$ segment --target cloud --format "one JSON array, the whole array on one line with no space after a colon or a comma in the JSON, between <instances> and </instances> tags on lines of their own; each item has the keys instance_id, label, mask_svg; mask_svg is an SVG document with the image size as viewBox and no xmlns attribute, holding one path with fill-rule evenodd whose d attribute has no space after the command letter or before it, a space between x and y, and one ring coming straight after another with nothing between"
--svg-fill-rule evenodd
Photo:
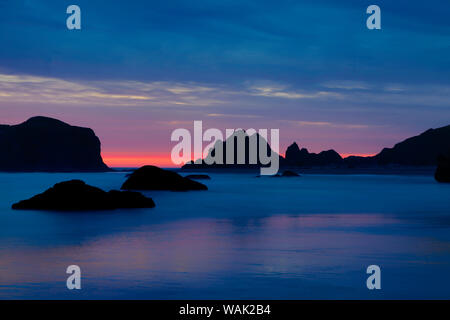
<instances>
[{"instance_id":1,"label":"cloud","mask_svg":"<svg viewBox=\"0 0 450 320\"><path fill-rule=\"evenodd\" d=\"M249 94L256 96L270 97L274 98L293 99L307 99L330 98L338 98L342 95L336 92L326 91L320 91L302 92L289 90L284 86L278 85L267 86L251 86Z\"/></svg>"},{"instance_id":2,"label":"cloud","mask_svg":"<svg viewBox=\"0 0 450 320\"><path fill-rule=\"evenodd\" d=\"M378 107L385 108L395 106L410 108L411 111L414 108L430 110L434 108L437 110L450 107L450 86L446 85L434 84L410 85L397 83L399 84L395 84L379 85L379 86L370 91L365 91L353 92L345 96L345 100L354 103L361 103L370 104L372 109Z\"/></svg>"},{"instance_id":3,"label":"cloud","mask_svg":"<svg viewBox=\"0 0 450 320\"><path fill-rule=\"evenodd\" d=\"M233 114L215 113L211 113L207 115L208 117L225 118L261 118L261 116L259 115L241 114Z\"/></svg>"},{"instance_id":4,"label":"cloud","mask_svg":"<svg viewBox=\"0 0 450 320\"><path fill-rule=\"evenodd\" d=\"M169 121L158 121L158 123L166 125L174 126L177 125L192 125L193 121L187 120L171 120Z\"/></svg>"},{"instance_id":5,"label":"cloud","mask_svg":"<svg viewBox=\"0 0 450 320\"><path fill-rule=\"evenodd\" d=\"M339 128L352 129L363 129L368 128L371 126L364 124L354 124L336 123L324 121L303 121L287 120L283 120L285 121L293 123L300 126L306 126L327 127Z\"/></svg>"},{"instance_id":6,"label":"cloud","mask_svg":"<svg viewBox=\"0 0 450 320\"><path fill-rule=\"evenodd\" d=\"M361 81L343 80L345 81L334 81L326 82L322 84L324 87L332 89L353 90L366 90L370 88L370 86L368 83Z\"/></svg>"},{"instance_id":7,"label":"cloud","mask_svg":"<svg viewBox=\"0 0 450 320\"><path fill-rule=\"evenodd\" d=\"M34 102L66 104L89 105L132 106L168 106L172 105L199 106L207 106L222 103L218 96L222 93L217 88L201 86L191 83L184 84L167 82L146 82L119 80L115 81L81 81L26 75L16 75L0 74L0 101L33 103Z\"/></svg>"},{"instance_id":8,"label":"cloud","mask_svg":"<svg viewBox=\"0 0 450 320\"><path fill-rule=\"evenodd\" d=\"M267 81L243 82L232 85L191 82L116 80L70 80L58 78L29 75L17 75L0 73L0 104L7 105L18 103L33 105L37 103L62 106L67 105L73 106L136 107L150 108L154 107L186 109L215 107L213 112L206 113L207 117L226 118L256 118L260 110L267 116L274 103L283 100L290 100L299 111L292 113L293 117L300 116L302 110L313 108L319 112L339 107L341 111L348 110L365 112L371 110L386 110L394 106L426 109L433 112L450 106L450 86L426 84L420 85L410 85L402 83L389 83L385 84L365 83L349 80L337 82L330 82L326 85L336 87L323 91L323 83L310 83L308 88L297 87L293 84L283 84ZM296 105L297 101L306 101L300 106ZM313 125L304 121L301 125ZM318 121L315 125L326 125Z\"/></svg>"},{"instance_id":9,"label":"cloud","mask_svg":"<svg viewBox=\"0 0 450 320\"><path fill-rule=\"evenodd\" d=\"M407 89L404 85L400 84L388 84L383 87L384 91L389 92L402 92L407 91Z\"/></svg>"}]
</instances>

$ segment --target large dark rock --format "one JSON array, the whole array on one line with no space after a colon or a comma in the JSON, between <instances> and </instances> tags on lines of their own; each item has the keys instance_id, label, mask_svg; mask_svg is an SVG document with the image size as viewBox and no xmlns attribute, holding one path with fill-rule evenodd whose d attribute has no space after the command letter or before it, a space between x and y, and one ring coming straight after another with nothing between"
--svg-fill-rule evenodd
<instances>
[{"instance_id":1,"label":"large dark rock","mask_svg":"<svg viewBox=\"0 0 450 320\"><path fill-rule=\"evenodd\" d=\"M436 129L430 129L419 135L407 139L397 144L392 148L385 148L373 158L377 163L382 165L387 164L395 164L417 166L428 166L437 164L437 160L440 154L447 154L450 150L450 125Z\"/></svg>"},{"instance_id":2,"label":"large dark rock","mask_svg":"<svg viewBox=\"0 0 450 320\"><path fill-rule=\"evenodd\" d=\"M298 145L295 142L287 148L285 156L286 163L289 165L298 166L322 166L337 165L342 163L343 161L342 157L334 150L323 151L318 154L314 153L309 153L307 149L305 148L300 149Z\"/></svg>"},{"instance_id":3,"label":"large dark rock","mask_svg":"<svg viewBox=\"0 0 450 320\"><path fill-rule=\"evenodd\" d=\"M198 169L202 170L209 169L258 169L262 167L268 167L271 165L261 163L259 155L261 150L259 149L266 150L267 157L271 157L273 152L275 153L265 139L257 133L250 135L244 130L236 130L233 134L224 141L217 141L209 151L208 155L203 159L199 159L187 163L181 168L191 170ZM274 158L278 156L279 165L284 166L284 158L278 154L274 154ZM238 158L238 150L244 150L242 158ZM219 157L218 150L221 150L222 157ZM233 150L231 150L231 146L233 146Z\"/></svg>"},{"instance_id":4,"label":"large dark rock","mask_svg":"<svg viewBox=\"0 0 450 320\"><path fill-rule=\"evenodd\" d=\"M441 182L450 183L450 157L446 157L442 155L438 157L438 165L435 174L435 179L439 182Z\"/></svg>"},{"instance_id":5,"label":"large dark rock","mask_svg":"<svg viewBox=\"0 0 450 320\"><path fill-rule=\"evenodd\" d=\"M151 198L148 198L137 192L125 191L114 191L106 192L98 188L86 184L80 180L72 180L56 184L51 188L42 193L35 196L27 200L20 201L12 206L13 209L32 210L46 210L69 211L79 211L106 210L122 208L152 208L156 205Z\"/></svg>"},{"instance_id":6,"label":"large dark rock","mask_svg":"<svg viewBox=\"0 0 450 320\"><path fill-rule=\"evenodd\" d=\"M342 164L349 168L362 167L370 167L391 165L398 166L436 166L439 154L450 154L450 125L435 129L430 129L417 136L409 138L397 144L391 148L384 148L381 152L374 156L363 157L357 156L350 156L344 159L336 152L333 150L324 151L318 154L310 153L304 148L300 149L295 142L287 148L285 156L286 163L291 166L306 166L310 167L331 165L341 167Z\"/></svg>"},{"instance_id":7,"label":"large dark rock","mask_svg":"<svg viewBox=\"0 0 450 320\"><path fill-rule=\"evenodd\" d=\"M140 168L131 174L122 186L122 189L129 190L167 190L176 191L199 190L207 190L206 186L200 183L181 176L177 173L172 171L166 170L153 166L145 166Z\"/></svg>"},{"instance_id":8,"label":"large dark rock","mask_svg":"<svg viewBox=\"0 0 450 320\"><path fill-rule=\"evenodd\" d=\"M109 169L103 161L100 152L100 141L92 129L73 126L52 118L42 117L34 117L21 124L17 125L0 125L0 171L39 171L56 172L79 171L107 171Z\"/></svg>"}]
</instances>

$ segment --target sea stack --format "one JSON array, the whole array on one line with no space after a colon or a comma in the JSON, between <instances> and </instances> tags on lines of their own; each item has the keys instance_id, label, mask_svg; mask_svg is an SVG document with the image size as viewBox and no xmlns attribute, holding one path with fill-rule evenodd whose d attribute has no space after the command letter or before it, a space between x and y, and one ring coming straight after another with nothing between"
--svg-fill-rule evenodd
<instances>
[{"instance_id":1,"label":"sea stack","mask_svg":"<svg viewBox=\"0 0 450 320\"><path fill-rule=\"evenodd\" d=\"M154 166L147 165L138 169L131 174L122 186L122 189L129 190L164 190L177 191L200 190L207 190L208 188L203 184L181 176L177 173L169 170L165 170Z\"/></svg>"},{"instance_id":2,"label":"sea stack","mask_svg":"<svg viewBox=\"0 0 450 320\"><path fill-rule=\"evenodd\" d=\"M19 172L32 172L36 171L47 172L102 172L110 170L103 161L100 153L101 149L100 141L92 129L73 126L58 120L39 116L31 118L25 122L17 125L0 125L0 171Z\"/></svg>"},{"instance_id":3,"label":"sea stack","mask_svg":"<svg viewBox=\"0 0 450 320\"><path fill-rule=\"evenodd\" d=\"M181 169L188 170L228 169L251 170L272 166L275 162L282 166L284 165L284 158L274 151L263 136L256 132L247 133L245 130L238 129L224 141L220 140L216 141L213 148L211 148L205 158L188 162ZM260 158L263 153L270 163L262 162Z\"/></svg>"},{"instance_id":4,"label":"sea stack","mask_svg":"<svg viewBox=\"0 0 450 320\"><path fill-rule=\"evenodd\" d=\"M295 142L286 149L285 159L288 165L293 166L311 166L313 167L318 166L322 166L339 165L343 163L343 159L336 151L332 150L323 151L318 154L314 153L311 153L305 148L300 149L297 143Z\"/></svg>"}]
</instances>

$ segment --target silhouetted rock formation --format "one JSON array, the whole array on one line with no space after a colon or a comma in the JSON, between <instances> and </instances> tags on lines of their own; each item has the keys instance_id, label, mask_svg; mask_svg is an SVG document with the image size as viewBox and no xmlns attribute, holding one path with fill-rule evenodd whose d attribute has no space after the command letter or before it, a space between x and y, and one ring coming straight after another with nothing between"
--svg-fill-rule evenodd
<instances>
[{"instance_id":1,"label":"silhouetted rock formation","mask_svg":"<svg viewBox=\"0 0 450 320\"><path fill-rule=\"evenodd\" d=\"M42 117L34 117L21 124L17 125L0 125L0 171L38 171L57 172L80 171L107 171L109 169L102 160L100 152L100 142L92 129L73 126L52 118Z\"/></svg>"},{"instance_id":2,"label":"silhouetted rock formation","mask_svg":"<svg viewBox=\"0 0 450 320\"><path fill-rule=\"evenodd\" d=\"M333 150L323 151L318 154L313 153L309 153L306 148L299 149L298 145L295 142L287 148L285 156L286 164L294 166L325 166L343 164L343 159L337 152Z\"/></svg>"},{"instance_id":3,"label":"silhouetted rock formation","mask_svg":"<svg viewBox=\"0 0 450 320\"><path fill-rule=\"evenodd\" d=\"M430 129L419 135L407 139L397 144L392 148L385 148L378 154L373 159L380 165L389 164L393 164L419 166L436 165L439 154L448 154L450 151L450 125L436 129Z\"/></svg>"},{"instance_id":4,"label":"silhouetted rock formation","mask_svg":"<svg viewBox=\"0 0 450 320\"><path fill-rule=\"evenodd\" d=\"M167 190L176 191L199 190L207 190L206 186L200 183L181 176L177 173L169 170L164 170L154 166L143 166L132 173L122 186L122 189L129 190Z\"/></svg>"},{"instance_id":5,"label":"silhouetted rock formation","mask_svg":"<svg viewBox=\"0 0 450 320\"><path fill-rule=\"evenodd\" d=\"M51 188L42 193L35 196L27 200L20 201L12 206L13 209L30 210L45 210L68 211L80 211L103 210L108 210L122 208L152 208L156 206L151 198L148 198L137 192L125 191L114 191L106 192L98 188L90 186L79 180L72 180L56 184Z\"/></svg>"},{"instance_id":6,"label":"silhouetted rock formation","mask_svg":"<svg viewBox=\"0 0 450 320\"><path fill-rule=\"evenodd\" d=\"M193 175L188 175L184 177L190 179L195 180L209 180L211 179L210 176L203 174L191 174Z\"/></svg>"},{"instance_id":7,"label":"silhouetted rock formation","mask_svg":"<svg viewBox=\"0 0 450 320\"><path fill-rule=\"evenodd\" d=\"M435 179L439 182L441 182L450 183L450 157L446 157L441 155L438 158L438 165L435 174Z\"/></svg>"},{"instance_id":8,"label":"silhouetted rock formation","mask_svg":"<svg viewBox=\"0 0 450 320\"><path fill-rule=\"evenodd\" d=\"M285 157L287 165L296 166L315 167L332 165L339 167L355 168L356 167L369 167L390 165L411 166L433 166L437 164L437 159L440 154L450 154L450 125L436 129L430 129L419 135L407 139L397 144L392 148L385 148L377 155L369 157L350 156L344 159L334 150L324 151L318 154L310 153L305 148L299 149L298 145L294 143L287 148Z\"/></svg>"},{"instance_id":9,"label":"silhouetted rock formation","mask_svg":"<svg viewBox=\"0 0 450 320\"><path fill-rule=\"evenodd\" d=\"M270 158L273 151L267 141L257 133L250 136L243 130L236 130L233 134L224 141L217 141L214 146L214 148L211 148L206 159L198 159L194 162L190 161L183 166L182 169L201 169L201 170L214 168L239 169L257 169L263 167L269 167L271 164L263 164L259 156L260 148L265 148L267 157ZM245 153L242 159L239 159L237 150L239 145L243 145ZM233 143L234 149L232 158L230 152L228 154L227 145L227 144ZM216 156L216 150L219 150L222 149L221 163L217 163L220 157ZM278 155L279 162L280 166L284 164L284 158ZM255 141L254 148L251 148L250 141ZM264 144L264 146L260 145L261 140ZM227 157L230 158L227 162Z\"/></svg>"}]
</instances>

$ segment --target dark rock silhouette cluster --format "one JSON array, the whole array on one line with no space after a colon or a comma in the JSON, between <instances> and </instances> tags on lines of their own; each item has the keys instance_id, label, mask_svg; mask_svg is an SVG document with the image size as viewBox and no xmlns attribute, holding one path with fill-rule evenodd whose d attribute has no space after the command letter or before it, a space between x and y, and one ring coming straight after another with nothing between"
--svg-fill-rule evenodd
<instances>
[{"instance_id":1,"label":"dark rock silhouette cluster","mask_svg":"<svg viewBox=\"0 0 450 320\"><path fill-rule=\"evenodd\" d=\"M44 117L34 117L21 124L12 126L0 125L0 171L37 171L60 172L82 171L89 172L110 170L103 161L100 154L100 142L91 129L72 126L58 120ZM351 168L361 166L369 167L390 165L411 166L437 166L435 177L437 181L450 183L450 156L441 156L445 154L450 155L450 125L436 129L430 129L419 135L405 140L397 144L392 148L386 148L373 157L361 157L353 156L343 159L334 149L317 153L311 153L305 148L300 148L295 142L287 148L285 158L277 154L281 168L290 169L274 177L298 177L297 168L312 167L338 167ZM86 184L80 180L72 180L59 183L42 193L14 204L13 209L72 211L105 210L124 208L153 208L155 204L152 199L133 191L112 191L106 192L100 189ZM199 159L182 167L186 169L227 168L251 169L264 167L259 158L260 147L267 150L267 158L274 152L265 140L256 133L251 137L244 131L237 131L225 141L218 141L210 151L206 159ZM129 175L120 189L127 190L168 190L172 191L207 190L205 185L195 180L209 180L210 176L203 174L194 174L183 177L175 172L148 165L140 168ZM234 164L227 164L227 142L234 138ZM210 159L216 157L215 151L223 149L223 164L208 165ZM244 143L245 151L244 159L238 164L237 147L239 141ZM256 139L256 150L251 150L250 139ZM256 163L253 163L254 157L250 151L256 152Z\"/></svg>"},{"instance_id":2,"label":"dark rock silhouette cluster","mask_svg":"<svg viewBox=\"0 0 450 320\"><path fill-rule=\"evenodd\" d=\"M280 167L324 167L343 168L366 167L380 167L392 165L405 166L432 166L437 165L437 159L440 154L447 154L450 149L450 125L435 129L430 129L417 136L409 138L397 144L391 148L384 148L381 152L374 156L365 157L353 156L343 158L334 150L323 151L317 154L311 153L305 148L299 148L298 144L294 142L287 149L284 158L280 155ZM236 142L238 138L236 133L228 139L235 139L234 164L226 164L225 160L227 156L226 143L221 141L216 143L215 147L210 152L207 158L213 156L218 143L223 144L223 160L224 164L216 164L208 165L204 159L199 159L194 162L188 162L182 169L194 169L237 168L241 169L258 168L262 167L261 163L253 164L249 164L249 155L250 153L249 142L250 137L244 132L245 136L245 162L242 164L236 164ZM273 152L267 144L268 155ZM260 147L258 143L258 153Z\"/></svg>"},{"instance_id":3,"label":"dark rock silhouette cluster","mask_svg":"<svg viewBox=\"0 0 450 320\"><path fill-rule=\"evenodd\" d=\"M0 125L0 171L25 172L37 171L54 172L98 172L110 170L102 160L100 152L100 141L92 129L73 126L58 120L46 117L38 116L30 119L19 125ZM372 157L365 157L351 156L344 159L334 150L323 151L317 154L311 153L305 148L300 148L295 142L286 149L285 158L278 154L280 167L342 167L346 168L382 166L388 165L413 166L432 166L437 165L437 159L440 154L447 154L450 150L450 125L435 129L430 129L419 135L407 139L390 148L385 148L378 154ZM205 159L200 159L186 164L182 169L208 169L221 168L244 169L257 169L265 166L260 162L260 158L256 156L256 163L252 163L250 140L256 141L256 155L262 147L266 150L268 158L273 151L265 140L256 133L250 136L244 130L238 130L225 141L217 141ZM234 140L234 164L227 164L227 141ZM215 154L219 147L223 150L223 164L208 164L207 159L215 158ZM244 140L245 152L244 161L238 164L237 145Z\"/></svg>"},{"instance_id":4,"label":"dark rock silhouette cluster","mask_svg":"<svg viewBox=\"0 0 450 320\"><path fill-rule=\"evenodd\" d=\"M153 166L145 166L138 169L131 174L122 186L126 191L120 191L114 190L106 192L96 187L91 186L80 180L72 180L58 183L48 190L29 199L21 201L12 205L12 208L18 210L43 210L66 211L85 211L140 208L151 208L155 207L154 201L138 192L128 190L167 190L176 191L199 190L207 190L206 186L200 183L179 175L178 173ZM197 175L197 178L210 178L206 175Z\"/></svg>"},{"instance_id":5,"label":"dark rock silhouette cluster","mask_svg":"<svg viewBox=\"0 0 450 320\"><path fill-rule=\"evenodd\" d=\"M131 174L122 186L122 189L127 190L164 190L177 191L200 190L207 190L207 187L203 184L185 177L183 177L177 173L169 170L165 170L157 167L147 165L149 166L144 166L138 169Z\"/></svg>"},{"instance_id":6,"label":"dark rock silhouette cluster","mask_svg":"<svg viewBox=\"0 0 450 320\"><path fill-rule=\"evenodd\" d=\"M438 165L435 174L435 179L439 182L446 183L450 183L450 157L445 157L447 156L440 155L438 159Z\"/></svg>"},{"instance_id":7,"label":"dark rock silhouette cluster","mask_svg":"<svg viewBox=\"0 0 450 320\"><path fill-rule=\"evenodd\" d=\"M437 159L440 154L447 153L450 149L450 125L435 129L430 129L417 136L409 138L397 144L391 148L384 148L381 152L374 156L370 157L364 157L352 156L342 159L338 153L333 150L324 151L318 154L310 153L304 148L300 149L296 143L289 146L286 152L286 163L290 165L301 166L328 166L332 165L336 166L355 167L364 166L368 167L373 166L398 165L405 166L432 166L437 164Z\"/></svg>"},{"instance_id":8,"label":"dark rock silhouette cluster","mask_svg":"<svg viewBox=\"0 0 450 320\"><path fill-rule=\"evenodd\" d=\"M33 117L23 123L16 125L0 125L0 171L35 171L58 172L80 171L81 172L108 171L109 169L103 161L100 152L100 141L92 129L72 126L61 121L55 119L44 117Z\"/></svg>"},{"instance_id":9,"label":"dark rock silhouette cluster","mask_svg":"<svg viewBox=\"0 0 450 320\"><path fill-rule=\"evenodd\" d=\"M123 208L151 208L155 207L154 201L150 198L146 197L140 193L128 191L112 191L106 192L98 188L86 184L80 180L72 180L55 184L52 188L27 200L21 201L12 205L12 209L27 210L45 210L68 211L82 211L109 210Z\"/></svg>"}]
</instances>

